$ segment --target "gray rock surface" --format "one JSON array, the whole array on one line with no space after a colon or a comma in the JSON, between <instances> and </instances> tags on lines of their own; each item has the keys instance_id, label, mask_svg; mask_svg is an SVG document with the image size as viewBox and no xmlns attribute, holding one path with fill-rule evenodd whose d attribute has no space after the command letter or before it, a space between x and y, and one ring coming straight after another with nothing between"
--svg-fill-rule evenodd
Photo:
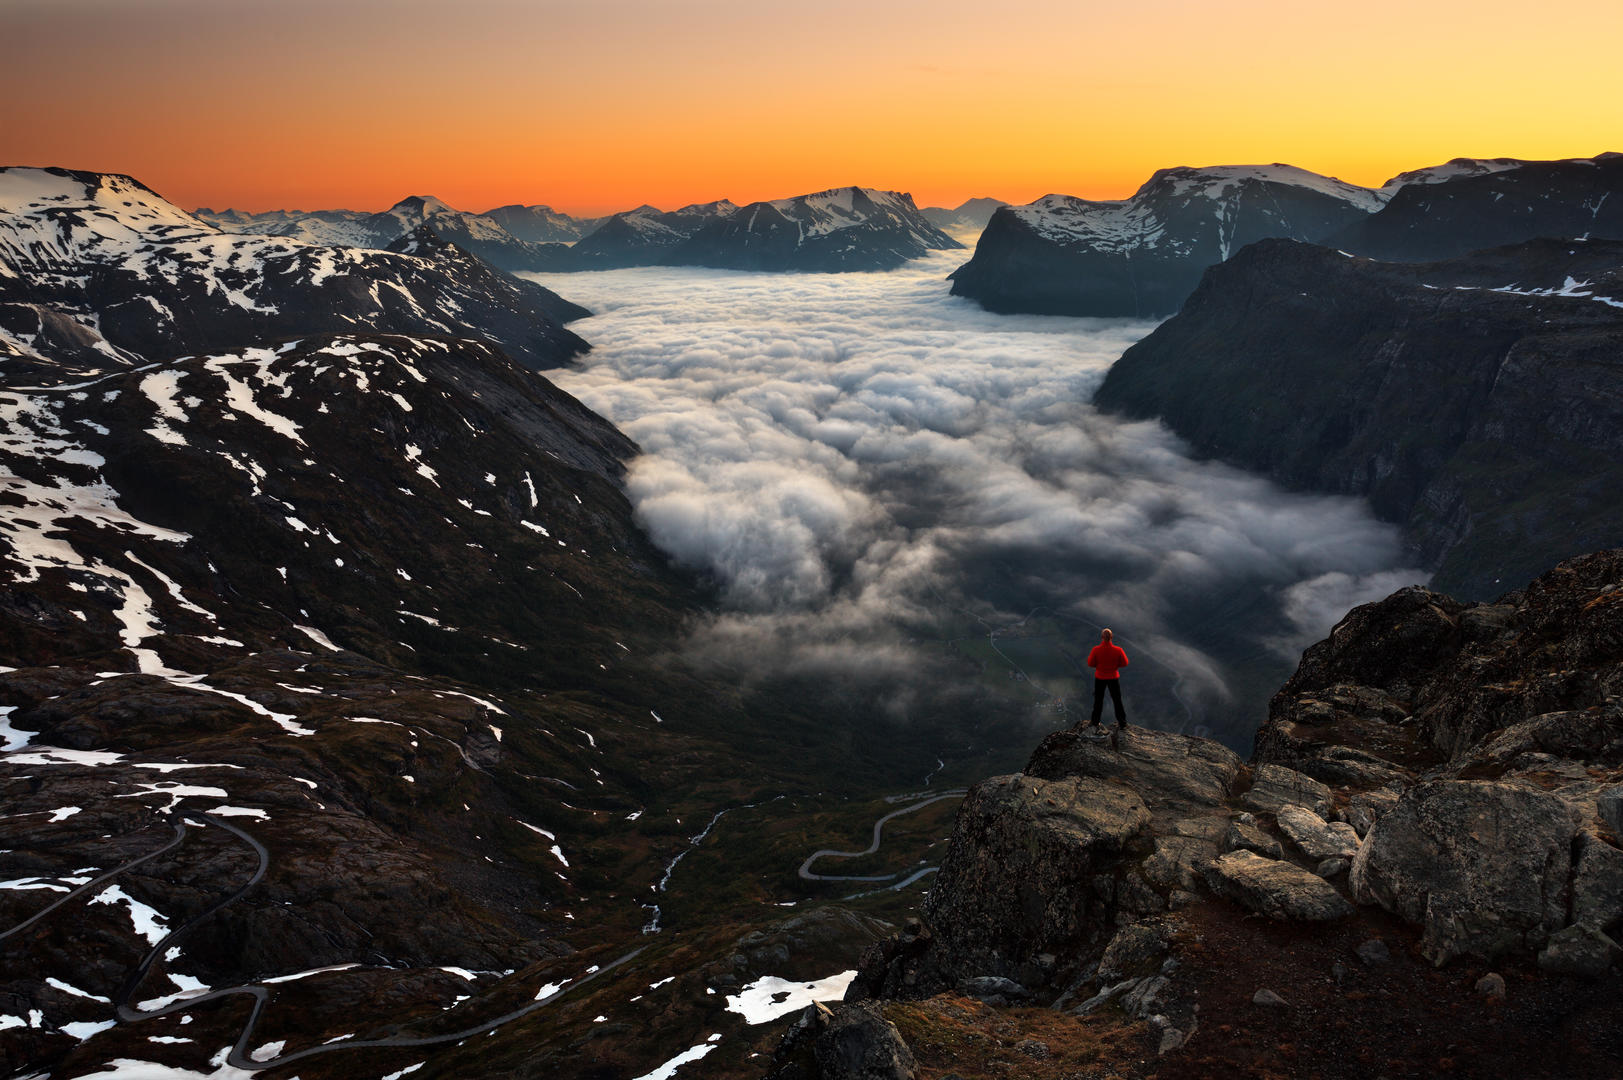
<instances>
[{"instance_id":1,"label":"gray rock surface","mask_svg":"<svg viewBox=\"0 0 1623 1080\"><path fill-rule=\"evenodd\" d=\"M1280 859L1285 855L1280 841L1263 830L1250 813L1243 813L1232 821L1225 836L1224 851L1249 850L1267 858Z\"/></svg>"},{"instance_id":2,"label":"gray rock surface","mask_svg":"<svg viewBox=\"0 0 1623 1080\"><path fill-rule=\"evenodd\" d=\"M1623 842L1623 784L1609 786L1597 795L1597 810L1600 817L1612 831L1615 838Z\"/></svg>"},{"instance_id":3,"label":"gray rock surface","mask_svg":"<svg viewBox=\"0 0 1623 1080\"><path fill-rule=\"evenodd\" d=\"M1569 807L1557 796L1504 782L1438 780L1415 787L1370 832L1353 863L1349 882L1359 903L1375 903L1423 927L1422 954L1437 966L1461 955L1492 959L1512 950L1540 948L1549 934L1566 923L1565 893L1575 827Z\"/></svg>"},{"instance_id":4,"label":"gray rock surface","mask_svg":"<svg viewBox=\"0 0 1623 1080\"><path fill-rule=\"evenodd\" d=\"M1250 910L1281 920L1328 921L1354 914L1353 906L1322 878L1290 863L1264 858L1248 851L1226 853L1207 870L1206 881L1213 892L1231 899Z\"/></svg>"},{"instance_id":5,"label":"gray rock surface","mask_svg":"<svg viewBox=\"0 0 1623 1080\"><path fill-rule=\"evenodd\" d=\"M1243 804L1256 812L1275 813L1282 807L1289 805L1304 806L1322 818L1330 814L1333 805L1332 794L1326 785L1302 773L1279 765L1263 764L1256 768L1252 786L1242 799Z\"/></svg>"},{"instance_id":6,"label":"gray rock surface","mask_svg":"<svg viewBox=\"0 0 1623 1080\"><path fill-rule=\"evenodd\" d=\"M1495 972L1489 972L1478 979L1474 986L1474 991L1480 996L1494 1000L1502 1001L1506 998L1507 992L1506 984L1503 976Z\"/></svg>"},{"instance_id":7,"label":"gray rock surface","mask_svg":"<svg viewBox=\"0 0 1623 1080\"><path fill-rule=\"evenodd\" d=\"M1326 822L1321 816L1300 806L1285 805L1276 812L1276 820L1281 830L1303 854L1314 860L1325 860L1333 858L1350 858L1355 855L1359 846L1359 838L1353 827L1343 822Z\"/></svg>"},{"instance_id":8,"label":"gray rock surface","mask_svg":"<svg viewBox=\"0 0 1623 1080\"><path fill-rule=\"evenodd\" d=\"M1097 977L1103 982L1115 982L1127 977L1152 973L1159 968L1161 957L1167 952L1167 944L1156 927L1146 923L1134 923L1120 929L1107 946L1099 962Z\"/></svg>"},{"instance_id":9,"label":"gray rock surface","mask_svg":"<svg viewBox=\"0 0 1623 1080\"><path fill-rule=\"evenodd\" d=\"M1538 965L1542 970L1555 974L1589 978L1601 978L1623 955L1623 951L1613 939L1594 927L1578 924L1558 931L1551 935L1547 945L1538 955Z\"/></svg>"},{"instance_id":10,"label":"gray rock surface","mask_svg":"<svg viewBox=\"0 0 1623 1080\"><path fill-rule=\"evenodd\" d=\"M814 1055L821 1072L821 1080L913 1080L917 1075L916 1061L895 1027L883 1018L876 1007L868 1003L841 1005L814 1044Z\"/></svg>"},{"instance_id":11,"label":"gray rock surface","mask_svg":"<svg viewBox=\"0 0 1623 1080\"><path fill-rule=\"evenodd\" d=\"M1612 931L1623 919L1623 852L1588 833L1584 833L1580 838L1572 880L1572 918L1574 923L1586 925L1605 931Z\"/></svg>"},{"instance_id":12,"label":"gray rock surface","mask_svg":"<svg viewBox=\"0 0 1623 1080\"><path fill-rule=\"evenodd\" d=\"M1272 1008L1288 1007L1288 1003L1277 993L1267 988L1259 988L1255 993L1252 1000L1255 1005Z\"/></svg>"}]
</instances>

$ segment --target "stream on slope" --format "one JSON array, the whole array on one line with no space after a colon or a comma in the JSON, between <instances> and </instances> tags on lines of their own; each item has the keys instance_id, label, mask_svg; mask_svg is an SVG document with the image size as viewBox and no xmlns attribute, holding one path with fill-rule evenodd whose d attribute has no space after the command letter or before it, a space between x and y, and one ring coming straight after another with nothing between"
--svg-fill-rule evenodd
<instances>
[{"instance_id":1,"label":"stream on slope","mask_svg":"<svg viewBox=\"0 0 1623 1080\"><path fill-rule=\"evenodd\" d=\"M1103 415L1088 402L1111 363L1154 323L988 313L948 292L946 277L963 255L940 251L892 272L801 275L661 267L533 277L597 313L573 326L594 345L577 367L548 377L625 430L645 452L631 466L627 488L641 520L664 550L718 583L723 611L691 638L695 655L712 654L743 675L788 671L862 681L879 714L927 723L982 693L1023 702L1034 730L1063 726L1086 714L1090 681L1081 661L1105 624L1135 659L1123 685L1132 722L1213 736L1245 754L1272 692L1292 671L1303 646L1323 636L1348 608L1425 577L1403 563L1398 534L1355 499L1292 493L1221 463L1197 461L1162 425ZM959 687L920 677L923 657L953 661Z\"/></svg>"}]
</instances>

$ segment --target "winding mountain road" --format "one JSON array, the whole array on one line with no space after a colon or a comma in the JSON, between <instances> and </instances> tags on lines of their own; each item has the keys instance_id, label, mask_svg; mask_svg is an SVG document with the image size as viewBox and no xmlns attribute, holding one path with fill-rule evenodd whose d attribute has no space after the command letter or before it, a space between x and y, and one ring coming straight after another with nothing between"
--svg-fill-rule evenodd
<instances>
[{"instance_id":1,"label":"winding mountain road","mask_svg":"<svg viewBox=\"0 0 1623 1080\"><path fill-rule=\"evenodd\" d=\"M968 789L954 789L925 799L887 814L874 823L872 841L866 849L854 852L831 849L821 849L808 856L798 869L798 877L810 881L844 881L877 882L890 881L900 876L901 871L885 875L873 876L847 875L828 875L816 873L811 870L813 864L822 858L857 858L876 853L882 841L882 833L884 825L896 817L912 813L942 800L963 797ZM936 868L930 868L913 873L904 884L909 883Z\"/></svg>"}]
</instances>

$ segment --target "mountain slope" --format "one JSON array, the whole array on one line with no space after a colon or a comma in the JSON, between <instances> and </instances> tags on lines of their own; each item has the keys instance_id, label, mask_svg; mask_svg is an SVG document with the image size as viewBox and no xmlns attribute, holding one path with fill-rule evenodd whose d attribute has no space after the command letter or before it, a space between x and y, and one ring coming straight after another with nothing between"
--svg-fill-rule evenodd
<instances>
[{"instance_id":1,"label":"mountain slope","mask_svg":"<svg viewBox=\"0 0 1623 1080\"><path fill-rule=\"evenodd\" d=\"M993 214L970 260L951 275L953 294L971 297L991 311L1149 318L1175 311L1208 266L1222 261L1246 244L1268 237L1312 239L1366 217L1381 205L1386 195L1287 165L1160 169L1127 201L1092 201L1052 194L1025 206L1002 208Z\"/></svg>"},{"instance_id":2,"label":"mountain slope","mask_svg":"<svg viewBox=\"0 0 1623 1080\"><path fill-rule=\"evenodd\" d=\"M1474 250L1513 244L1540 237L1623 240L1623 154L1609 153L1592 158L1555 161L1519 161L1504 158L1486 162L1457 161L1436 170L1423 170L1419 183L1413 173L1394 178L1388 188L1409 177L1379 212L1325 236L1321 243L1381 260L1428 261L1449 258Z\"/></svg>"},{"instance_id":3,"label":"mountain slope","mask_svg":"<svg viewBox=\"0 0 1623 1080\"><path fill-rule=\"evenodd\" d=\"M1441 589L1482 599L1575 553L1623 543L1623 514L1613 493L1623 481L1623 243L1538 241L1431 264L1385 264L1287 240L1257 243L1210 272L1179 314L1127 351L1109 373L1094 399L1100 407L1134 416L1159 416L1199 451L1267 474L1290 486L1365 496L1381 518L1399 523Z\"/></svg>"},{"instance_id":4,"label":"mountain slope","mask_svg":"<svg viewBox=\"0 0 1623 1080\"><path fill-rule=\"evenodd\" d=\"M50 170L0 169L0 345L22 364L41 359L33 343L49 344L53 361L75 355L86 369L277 340L308 334L361 330L482 340L499 345L518 361L537 369L561 365L587 346L552 317L581 312L543 288L499 274L437 245L430 257L348 248L321 247L293 240L224 233L185 213L128 177Z\"/></svg>"},{"instance_id":5,"label":"mountain slope","mask_svg":"<svg viewBox=\"0 0 1623 1080\"><path fill-rule=\"evenodd\" d=\"M890 270L930 250L955 249L963 246L930 224L916 209L909 194L847 187L784 199L750 204L697 230L665 256L664 262L674 265L696 265L735 269L785 271Z\"/></svg>"},{"instance_id":6,"label":"mountain slope","mask_svg":"<svg viewBox=\"0 0 1623 1080\"><path fill-rule=\"evenodd\" d=\"M631 210L612 215L570 249L570 261L563 269L608 269L662 263L668 254L704 226L725 218L738 210L737 205L724 199L704 204L694 204L667 213L647 204Z\"/></svg>"}]
</instances>

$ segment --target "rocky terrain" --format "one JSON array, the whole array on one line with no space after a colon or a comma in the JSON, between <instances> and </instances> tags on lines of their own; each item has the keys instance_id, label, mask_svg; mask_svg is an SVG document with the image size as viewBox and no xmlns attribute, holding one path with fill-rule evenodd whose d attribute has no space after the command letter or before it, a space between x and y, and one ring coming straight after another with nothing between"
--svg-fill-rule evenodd
<instances>
[{"instance_id":1,"label":"rocky terrain","mask_svg":"<svg viewBox=\"0 0 1623 1080\"><path fill-rule=\"evenodd\" d=\"M939 878L916 920L869 950L842 1007L808 1010L781 1043L773 1077L1115 1076L1244 1077L1613 1076L1623 1047L1619 934L1623 924L1623 550L1574 559L1493 603L1469 604L1416 586L1354 611L1306 652L1296 673L1273 699L1249 763L1213 742L1137 729L1100 741L1073 730L1050 734L1020 773L978 783L964 801Z\"/></svg>"},{"instance_id":2,"label":"rocky terrain","mask_svg":"<svg viewBox=\"0 0 1623 1080\"><path fill-rule=\"evenodd\" d=\"M571 249L569 262L558 269L592 270L663 264L669 254L702 228L725 219L738 210L738 206L725 198L708 203L690 205L671 211L661 211L649 204L612 215Z\"/></svg>"},{"instance_id":3,"label":"rocky terrain","mask_svg":"<svg viewBox=\"0 0 1623 1080\"><path fill-rule=\"evenodd\" d=\"M1446 259L1480 249L1516 244L1539 237L1623 240L1623 154L1605 153L1594 158L1553 161L1492 160L1483 162L1463 161L1417 174L1403 174L1388 183L1392 198L1378 212L1316 239L1328 246L1383 260L1424 261Z\"/></svg>"},{"instance_id":4,"label":"rocky terrain","mask_svg":"<svg viewBox=\"0 0 1623 1080\"><path fill-rule=\"evenodd\" d=\"M909 194L848 187L773 201L753 203L699 228L661 261L671 265L693 265L746 270L833 272L890 270L931 250L950 250L963 246L922 217Z\"/></svg>"},{"instance_id":5,"label":"rocky terrain","mask_svg":"<svg viewBox=\"0 0 1623 1080\"><path fill-rule=\"evenodd\" d=\"M1159 416L1199 452L1263 472L1290 486L1365 496L1379 517L1401 523L1422 564L1437 568L1434 584L1471 599L1485 599L1579 552L1623 544L1623 516L1615 495L1623 478L1623 243L1536 241L1429 264L1382 263L1287 240L1254 244L1212 271L1178 314L1124 354L1096 393L1098 406L1135 416Z\"/></svg>"},{"instance_id":6,"label":"rocky terrain","mask_svg":"<svg viewBox=\"0 0 1623 1080\"><path fill-rule=\"evenodd\" d=\"M1171 314L1197 285L1205 268L1225 259L1245 245L1267 237L1316 238L1360 220L1381 206L1387 195L1286 165L1181 168L1158 170L1129 200L1092 201L1054 193L1025 206L1000 208L992 215L970 261L951 274L953 294L969 297L991 311L1144 318Z\"/></svg>"}]
</instances>

